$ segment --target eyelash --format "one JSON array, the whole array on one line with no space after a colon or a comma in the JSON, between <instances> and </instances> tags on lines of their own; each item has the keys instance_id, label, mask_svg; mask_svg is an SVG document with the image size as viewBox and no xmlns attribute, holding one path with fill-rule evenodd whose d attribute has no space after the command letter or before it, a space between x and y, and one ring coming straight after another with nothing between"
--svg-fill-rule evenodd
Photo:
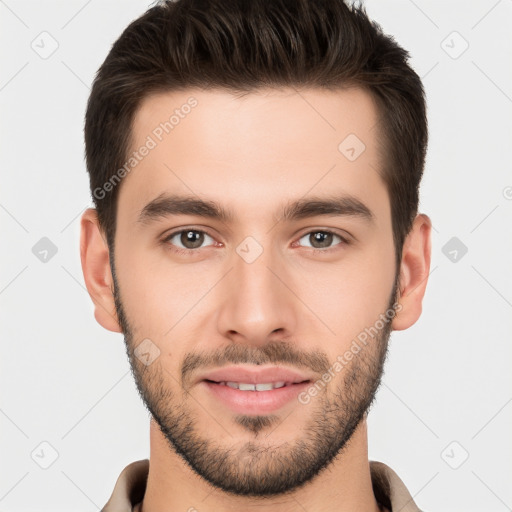
<instances>
[{"instance_id":1,"label":"eyelash","mask_svg":"<svg viewBox=\"0 0 512 512\"><path fill-rule=\"evenodd\" d=\"M172 251L185 256L194 256L202 249L207 247L202 247L194 249L184 249L177 247L173 244L170 244L170 240L175 236L185 232L201 233L213 238L207 231L189 228L187 229L181 229L173 232L166 236L162 241L163 245L172 246ZM300 240L306 236L315 233L331 234L338 238L342 241L327 249L309 248L310 252L316 254L320 253L323 254L330 253L335 250L341 245L349 245L350 241L334 231L327 229L315 229L317 230L312 230L303 234L298 240Z\"/></svg>"}]
</instances>

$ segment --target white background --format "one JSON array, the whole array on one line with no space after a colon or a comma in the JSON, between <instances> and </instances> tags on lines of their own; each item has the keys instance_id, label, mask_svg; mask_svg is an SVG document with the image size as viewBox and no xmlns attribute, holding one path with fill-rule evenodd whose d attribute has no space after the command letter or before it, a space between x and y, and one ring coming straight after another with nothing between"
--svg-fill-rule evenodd
<instances>
[{"instance_id":1,"label":"white background","mask_svg":"<svg viewBox=\"0 0 512 512\"><path fill-rule=\"evenodd\" d=\"M91 203L83 156L83 117L92 77L124 27L149 7L144 1L96 0L40 1L0 0L0 127L1 160L0 215L1 228L0 303L1 308L0 511L96 511L105 504L124 465L149 456L148 416L138 396L129 371L122 335L106 331L94 321L92 304L84 286L79 257L79 216ZM512 0L451 1L373 0L366 3L369 14L411 52L413 66L423 78L429 105L430 145L421 198L421 211L429 214L434 224L432 270L420 321L408 331L393 334L385 378L369 420L369 458L387 463L400 475L422 509L429 511L512 511L511 463L512 375L510 371L512 312L512 137ZM32 252L33 245L47 236L59 251L44 264ZM55 52L44 60L33 48L45 30L59 44ZM456 236L469 251L453 263L443 252L444 245ZM37 464L51 461L52 449L41 442L48 442L59 456L47 470Z\"/></svg>"}]
</instances>

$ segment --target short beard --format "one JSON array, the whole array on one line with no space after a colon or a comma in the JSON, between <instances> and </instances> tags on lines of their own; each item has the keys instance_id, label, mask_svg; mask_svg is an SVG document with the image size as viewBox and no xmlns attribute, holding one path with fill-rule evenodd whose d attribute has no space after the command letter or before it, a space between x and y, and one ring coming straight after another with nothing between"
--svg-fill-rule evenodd
<instances>
[{"instance_id":1,"label":"short beard","mask_svg":"<svg viewBox=\"0 0 512 512\"><path fill-rule=\"evenodd\" d=\"M181 392L184 398L180 401L171 389L171 383L182 381L196 367L210 362L262 364L267 363L293 363L300 367L306 365L323 375L332 365L321 351L310 354L295 351L293 344L275 340L257 348L246 345L231 345L210 355L188 354L183 362L181 376L166 375L158 360L146 367L134 354L134 337L122 305L113 265L114 296L119 323L124 333L127 353L136 385L142 400L168 442L170 449L174 451L201 477L215 487L231 495L263 498L289 494L312 480L337 457L341 456L354 432L373 403L383 375L392 321L386 321L383 328L365 345L341 371L343 379L331 396L327 393L328 386L307 406L314 408L300 440L275 446L261 442L249 441L225 447L221 446L198 429L196 418L189 408L190 398L187 392ZM277 415L236 415L235 422L258 439L258 434L267 431L267 438L282 420ZM394 311L396 306L398 282L397 276L387 309Z\"/></svg>"}]
</instances>

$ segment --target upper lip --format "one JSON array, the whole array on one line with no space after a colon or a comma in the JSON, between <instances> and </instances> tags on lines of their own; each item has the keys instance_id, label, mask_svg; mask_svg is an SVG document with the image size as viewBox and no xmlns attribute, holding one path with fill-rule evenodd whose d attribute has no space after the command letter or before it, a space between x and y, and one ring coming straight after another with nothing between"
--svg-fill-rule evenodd
<instances>
[{"instance_id":1,"label":"upper lip","mask_svg":"<svg viewBox=\"0 0 512 512\"><path fill-rule=\"evenodd\" d=\"M306 381L312 380L312 376L288 368L275 366L266 368L242 366L237 366L223 367L203 373L196 381L199 382L206 380L217 382L228 382L249 383L254 384L284 382L287 383L300 383Z\"/></svg>"}]
</instances>

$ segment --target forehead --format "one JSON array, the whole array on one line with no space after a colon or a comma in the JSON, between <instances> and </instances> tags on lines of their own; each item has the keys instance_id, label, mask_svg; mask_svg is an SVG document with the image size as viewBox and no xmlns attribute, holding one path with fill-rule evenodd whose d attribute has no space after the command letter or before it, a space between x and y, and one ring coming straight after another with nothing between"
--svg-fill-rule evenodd
<instances>
[{"instance_id":1,"label":"forehead","mask_svg":"<svg viewBox=\"0 0 512 512\"><path fill-rule=\"evenodd\" d=\"M119 202L139 209L147 202L163 192L191 194L229 201L231 207L253 205L253 212L273 199L302 197L310 191L316 194L345 190L355 196L386 194L385 187L378 171L381 166L376 126L378 117L376 104L368 92L358 88L331 91L320 89L263 89L240 96L225 90L207 90L191 89L151 95L142 101L132 123L132 143L127 159L138 153L123 181Z\"/></svg>"},{"instance_id":2,"label":"forehead","mask_svg":"<svg viewBox=\"0 0 512 512\"><path fill-rule=\"evenodd\" d=\"M220 89L206 90L193 89L151 95L142 101L134 117L132 128L135 143L142 143L145 136L150 135L158 142L168 142L172 144L171 138L185 137L192 131L198 138L197 143L212 156L223 156L228 148L232 151L241 149L241 144L246 154L255 154L262 158L271 153L291 158L299 149L297 141L301 142L302 156L313 150L335 146L351 133L370 144L373 130L377 121L377 108L372 96L363 89L353 87L339 90L312 89L300 90L288 88L259 90L241 95ZM249 144L266 141L265 147L256 147ZM278 141L272 137L279 134Z\"/></svg>"}]
</instances>

